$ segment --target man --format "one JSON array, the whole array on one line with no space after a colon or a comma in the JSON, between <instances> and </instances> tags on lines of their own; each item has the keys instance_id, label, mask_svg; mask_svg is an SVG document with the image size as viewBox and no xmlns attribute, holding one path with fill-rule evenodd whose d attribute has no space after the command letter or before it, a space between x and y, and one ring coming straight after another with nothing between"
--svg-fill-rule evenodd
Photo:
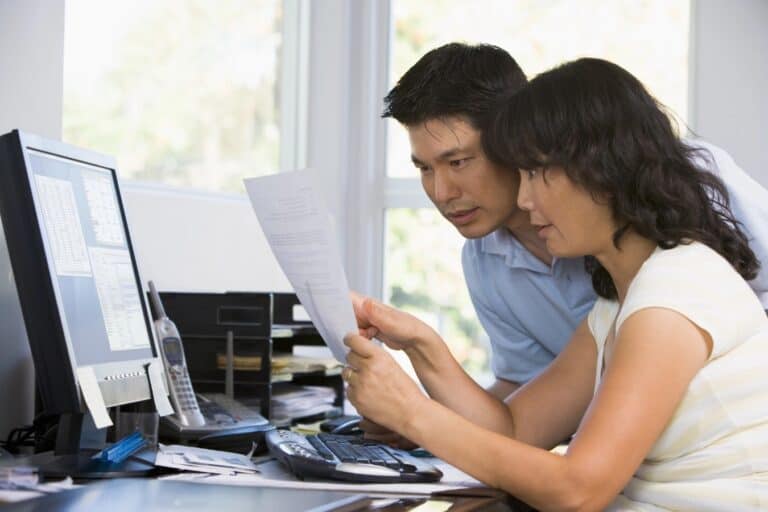
<instances>
[{"instance_id":1,"label":"man","mask_svg":"<svg viewBox=\"0 0 768 512\"><path fill-rule=\"evenodd\" d=\"M463 269L471 297L481 323L489 336L492 348L491 367L497 379L488 390L501 400L543 370L565 346L575 328L591 308L596 297L582 259L557 259L552 257L525 212L517 207L519 175L515 170L503 169L489 160L482 151L481 133L498 103L526 85L526 77L508 52L495 46L452 43L429 52L407 71L385 98L383 117L393 117L408 130L414 164L419 168L425 192L442 214L467 239L462 254ZM690 144L710 151L712 159L702 158L702 166L720 175L729 190L732 209L750 238L753 251L766 266L750 284L768 309L768 192L737 167L728 154L716 147L695 140Z\"/></svg>"}]
</instances>

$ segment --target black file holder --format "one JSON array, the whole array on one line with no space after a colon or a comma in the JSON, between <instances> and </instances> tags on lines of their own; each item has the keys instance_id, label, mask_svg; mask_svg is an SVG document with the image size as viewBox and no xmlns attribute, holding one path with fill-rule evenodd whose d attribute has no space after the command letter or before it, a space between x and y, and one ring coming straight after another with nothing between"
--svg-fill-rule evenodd
<instances>
[{"instance_id":1,"label":"black file holder","mask_svg":"<svg viewBox=\"0 0 768 512\"><path fill-rule=\"evenodd\" d=\"M277 352L291 352L295 345L326 345L310 320L298 320L294 314L294 307L302 305L295 293L272 293L273 301L272 326L274 330L290 330L290 336L286 337L272 338ZM334 388L336 398L333 405L343 410L344 400L344 382L340 375L321 375L309 373L301 375L295 375L292 382L299 385L320 385Z\"/></svg>"},{"instance_id":2,"label":"black file holder","mask_svg":"<svg viewBox=\"0 0 768 512\"><path fill-rule=\"evenodd\" d=\"M288 383L271 381L273 351L290 353L294 345L325 345L311 321L294 319L294 306L301 304L294 293L229 292L224 293L160 292L167 316L176 324L182 338L190 376L196 392L209 393L226 393L236 399L258 397L260 412L266 418L271 418L271 397L274 386L282 386ZM333 388L336 396L333 405L341 409L344 402L344 385L340 375L307 374L295 374L290 383L301 385L321 385ZM258 357L262 360L258 370L244 370L235 368L232 364L233 358L244 355ZM225 353L230 370L218 368L217 356ZM273 337L279 330L281 337Z\"/></svg>"},{"instance_id":3,"label":"black file holder","mask_svg":"<svg viewBox=\"0 0 768 512\"><path fill-rule=\"evenodd\" d=\"M270 418L272 341L271 329L272 297L270 293L204 293L160 292L161 298L167 314L175 323L182 338L190 376L196 392L209 393L226 393L233 397L258 397L261 415ZM241 370L235 369L232 363L233 356L260 357L260 365L258 369ZM224 369L220 368L217 361L220 354L225 355L227 364Z\"/></svg>"}]
</instances>

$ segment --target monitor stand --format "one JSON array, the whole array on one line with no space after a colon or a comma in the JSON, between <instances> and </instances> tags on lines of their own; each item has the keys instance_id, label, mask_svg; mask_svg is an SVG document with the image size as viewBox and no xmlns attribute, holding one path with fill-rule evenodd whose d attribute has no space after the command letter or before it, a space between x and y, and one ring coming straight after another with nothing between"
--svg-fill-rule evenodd
<instances>
[{"instance_id":1,"label":"monitor stand","mask_svg":"<svg viewBox=\"0 0 768 512\"><path fill-rule=\"evenodd\" d=\"M156 453L155 449L145 449L119 463L108 462L92 458L105 446L106 429L98 429L93 422L90 413L64 413L60 417L55 450L53 459L39 466L39 473L46 478L62 478L69 476L77 480L114 478L121 477L140 477L153 476L161 472L154 465Z\"/></svg>"}]
</instances>

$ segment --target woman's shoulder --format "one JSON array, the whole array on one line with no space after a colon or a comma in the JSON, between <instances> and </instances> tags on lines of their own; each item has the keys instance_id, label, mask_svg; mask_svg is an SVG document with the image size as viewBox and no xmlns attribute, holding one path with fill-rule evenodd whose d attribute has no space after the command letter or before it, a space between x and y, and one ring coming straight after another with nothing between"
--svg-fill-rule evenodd
<instances>
[{"instance_id":1,"label":"woman's shoulder","mask_svg":"<svg viewBox=\"0 0 768 512\"><path fill-rule=\"evenodd\" d=\"M617 320L617 328L633 313L645 308L661 308L674 310L711 334L714 340L723 340L725 344L717 343L716 352L738 342L765 325L766 319L759 300L747 283L725 258L704 244L693 242L668 249L657 249L645 262L631 284Z\"/></svg>"},{"instance_id":2,"label":"woman's shoulder","mask_svg":"<svg viewBox=\"0 0 768 512\"><path fill-rule=\"evenodd\" d=\"M699 242L682 243L670 249L657 248L641 267L631 285L630 292L636 292L640 289L650 286L656 287L660 286L664 288L677 287L684 284L695 289L700 287L709 288L731 282L738 284L744 280L727 260L717 252L706 245Z\"/></svg>"},{"instance_id":3,"label":"woman's shoulder","mask_svg":"<svg viewBox=\"0 0 768 512\"><path fill-rule=\"evenodd\" d=\"M742 299L747 301L758 300L748 284L726 259L714 250L704 244L697 242L690 242L667 249L657 248L641 267L630 286L625 303L639 302L644 303L650 300L659 300L664 303L676 300L699 302L704 301L712 304L727 300Z\"/></svg>"}]
</instances>

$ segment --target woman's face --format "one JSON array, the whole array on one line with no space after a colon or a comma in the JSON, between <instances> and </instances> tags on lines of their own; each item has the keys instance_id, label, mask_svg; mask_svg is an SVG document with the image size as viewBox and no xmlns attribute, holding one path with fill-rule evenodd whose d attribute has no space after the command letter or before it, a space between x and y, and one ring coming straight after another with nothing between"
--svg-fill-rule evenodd
<instances>
[{"instance_id":1,"label":"woman's face","mask_svg":"<svg viewBox=\"0 0 768 512\"><path fill-rule=\"evenodd\" d=\"M561 168L547 168L549 169L520 170L521 178L517 202L520 208L529 212L531 224L537 229L539 237L545 240L549 252L555 257L573 257L599 254L602 250L613 246L612 236L616 229L609 205L595 201L590 193L572 182Z\"/></svg>"}]
</instances>

